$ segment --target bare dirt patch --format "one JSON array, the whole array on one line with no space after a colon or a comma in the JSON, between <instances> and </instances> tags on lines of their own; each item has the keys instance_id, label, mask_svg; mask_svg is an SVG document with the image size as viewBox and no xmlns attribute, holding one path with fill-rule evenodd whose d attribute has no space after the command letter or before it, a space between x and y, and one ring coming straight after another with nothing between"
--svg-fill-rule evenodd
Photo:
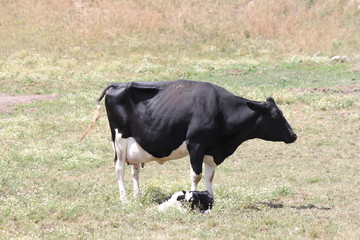
<instances>
[{"instance_id":1,"label":"bare dirt patch","mask_svg":"<svg viewBox=\"0 0 360 240\"><path fill-rule=\"evenodd\" d=\"M14 106L15 105L30 103L36 101L41 100L43 101L50 100L57 97L57 95L56 94L46 95L24 95L14 96L6 94L0 94L0 111L10 112Z\"/></svg>"}]
</instances>

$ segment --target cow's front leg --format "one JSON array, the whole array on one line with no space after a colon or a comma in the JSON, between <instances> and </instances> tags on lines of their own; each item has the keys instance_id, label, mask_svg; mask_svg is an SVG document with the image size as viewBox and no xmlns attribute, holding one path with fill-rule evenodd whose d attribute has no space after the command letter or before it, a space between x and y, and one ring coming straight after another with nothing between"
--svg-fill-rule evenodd
<instances>
[{"instance_id":1,"label":"cow's front leg","mask_svg":"<svg viewBox=\"0 0 360 240\"><path fill-rule=\"evenodd\" d=\"M204 160L205 164L205 178L206 190L214 197L213 191L212 188L212 183L215 173L216 166L217 166L213 159L213 157L209 156L205 156Z\"/></svg>"},{"instance_id":2,"label":"cow's front leg","mask_svg":"<svg viewBox=\"0 0 360 240\"><path fill-rule=\"evenodd\" d=\"M191 165L190 166L190 176L191 186L190 190L192 191L196 191L197 190L197 186L200 181L202 177L202 176L201 172L200 174L196 174L193 169Z\"/></svg>"},{"instance_id":3,"label":"cow's front leg","mask_svg":"<svg viewBox=\"0 0 360 240\"><path fill-rule=\"evenodd\" d=\"M132 173L133 189L133 196L136 197L140 196L141 193L139 183L140 166L138 165L136 166L132 165L131 169Z\"/></svg>"},{"instance_id":4,"label":"cow's front leg","mask_svg":"<svg viewBox=\"0 0 360 240\"><path fill-rule=\"evenodd\" d=\"M195 191L197 190L197 186L200 181L202 177L201 172L202 174L202 167L204 155L204 153L203 149L199 143L193 143L189 142L188 141L187 146L190 156L190 164L191 162L190 170L191 190L191 191Z\"/></svg>"}]
</instances>

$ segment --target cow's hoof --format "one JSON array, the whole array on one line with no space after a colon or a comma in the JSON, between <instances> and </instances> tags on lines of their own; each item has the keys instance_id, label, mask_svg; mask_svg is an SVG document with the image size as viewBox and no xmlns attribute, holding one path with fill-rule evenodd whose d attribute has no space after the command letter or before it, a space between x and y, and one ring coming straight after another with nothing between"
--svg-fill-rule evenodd
<instances>
[{"instance_id":1,"label":"cow's hoof","mask_svg":"<svg viewBox=\"0 0 360 240\"><path fill-rule=\"evenodd\" d=\"M141 196L141 192L135 192L133 195L134 198L139 198Z\"/></svg>"},{"instance_id":2,"label":"cow's hoof","mask_svg":"<svg viewBox=\"0 0 360 240\"><path fill-rule=\"evenodd\" d=\"M120 202L123 203L127 203L128 201L128 200L127 196L120 196Z\"/></svg>"}]
</instances>

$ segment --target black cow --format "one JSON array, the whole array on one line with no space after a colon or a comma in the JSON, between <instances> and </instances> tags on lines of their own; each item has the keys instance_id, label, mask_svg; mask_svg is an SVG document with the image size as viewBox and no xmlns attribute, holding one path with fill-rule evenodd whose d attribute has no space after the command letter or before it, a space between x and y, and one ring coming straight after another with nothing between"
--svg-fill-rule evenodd
<instances>
[{"instance_id":1,"label":"black cow","mask_svg":"<svg viewBox=\"0 0 360 240\"><path fill-rule=\"evenodd\" d=\"M115 83L106 87L98 100L98 113L100 102L105 95L105 103L112 136L112 140L115 153L115 164L121 199L125 199L124 174L125 163L132 164L132 175L134 187L134 195L140 195L139 180L139 164L154 161L160 163L190 155L191 174L191 190L195 191L201 178L203 161L205 165L205 178L207 191L213 196L212 183L216 166L220 164L237 149L240 144L247 140L257 138L270 141L281 141L287 143L292 143L298 138L271 97L267 98L266 102L258 102L236 96L220 87L209 83L184 80L178 80L169 82L145 82ZM98 116L93 119L92 127L95 122Z\"/></svg>"}]
</instances>

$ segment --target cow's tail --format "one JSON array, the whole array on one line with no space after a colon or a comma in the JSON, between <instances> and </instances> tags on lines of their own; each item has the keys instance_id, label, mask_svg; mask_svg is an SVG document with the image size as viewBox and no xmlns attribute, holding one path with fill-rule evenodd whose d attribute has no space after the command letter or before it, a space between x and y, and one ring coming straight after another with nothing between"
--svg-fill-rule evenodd
<instances>
[{"instance_id":1,"label":"cow's tail","mask_svg":"<svg viewBox=\"0 0 360 240\"><path fill-rule=\"evenodd\" d=\"M87 129L81 137L80 140L81 142L85 137L91 130L93 128L97 121L100 117L100 109L101 105L100 103L103 98L106 94L107 90L113 87L114 87L118 86L114 84L110 84L104 89L97 101L97 105L96 108L94 112L93 118Z\"/></svg>"}]
</instances>

